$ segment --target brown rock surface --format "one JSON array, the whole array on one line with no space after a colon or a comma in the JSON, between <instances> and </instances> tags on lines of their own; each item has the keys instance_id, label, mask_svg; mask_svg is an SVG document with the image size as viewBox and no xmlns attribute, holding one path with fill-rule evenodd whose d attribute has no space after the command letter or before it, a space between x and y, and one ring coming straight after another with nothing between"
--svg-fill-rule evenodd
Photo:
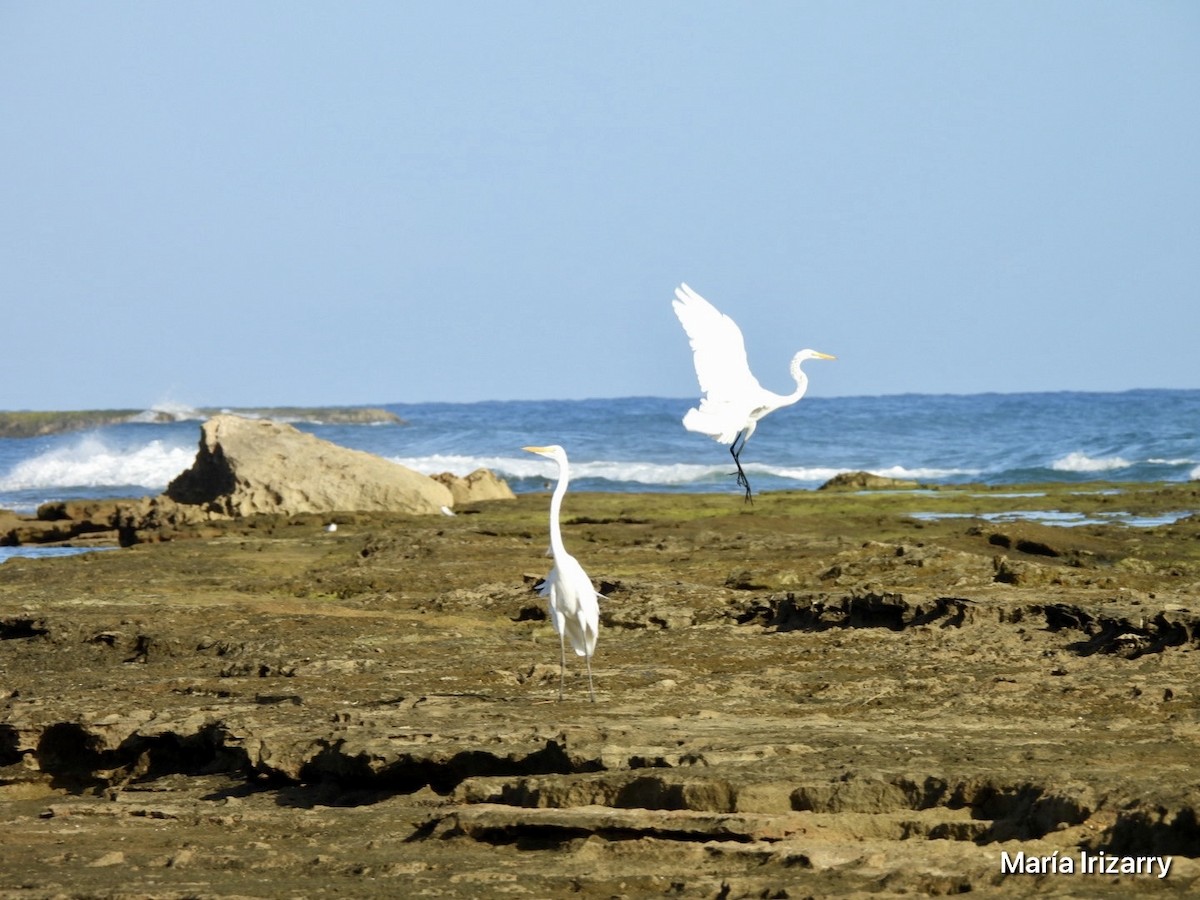
<instances>
[{"instance_id":1,"label":"brown rock surface","mask_svg":"<svg viewBox=\"0 0 1200 900\"><path fill-rule=\"evenodd\" d=\"M215 522L211 536L62 559L12 560L0 565L0 897L588 897L1079 896L1191 896L1200 886L1200 693L1195 676L1200 637L1200 518L1149 530L1110 526L1009 531L1007 547L987 522L909 518L928 497L805 493L762 494L752 509L731 498L569 494L564 539L605 592L593 704L572 656L567 701L556 703L559 646L532 585L545 571L546 495L476 505L468 517L349 514L330 535L318 516ZM1173 856L1170 875L1001 875L1001 853L1065 857L1098 853ZM1200 506L1197 486L1180 486L1123 502ZM1033 567L1038 577L1004 581L998 559ZM963 492L957 501L984 510L1005 503Z\"/></svg>"},{"instance_id":2,"label":"brown rock surface","mask_svg":"<svg viewBox=\"0 0 1200 900\"><path fill-rule=\"evenodd\" d=\"M451 473L440 473L432 477L451 490L455 506L481 501L503 499L514 499L514 494L506 482L487 469L481 467L465 476L458 476Z\"/></svg>"},{"instance_id":3,"label":"brown rock surface","mask_svg":"<svg viewBox=\"0 0 1200 900\"><path fill-rule=\"evenodd\" d=\"M282 422L220 414L203 423L199 450L193 466L169 483L165 495L178 503L199 506L231 517L267 513L301 513L352 510L436 513L454 502L450 490L433 479L372 454L337 446Z\"/></svg>"}]
</instances>

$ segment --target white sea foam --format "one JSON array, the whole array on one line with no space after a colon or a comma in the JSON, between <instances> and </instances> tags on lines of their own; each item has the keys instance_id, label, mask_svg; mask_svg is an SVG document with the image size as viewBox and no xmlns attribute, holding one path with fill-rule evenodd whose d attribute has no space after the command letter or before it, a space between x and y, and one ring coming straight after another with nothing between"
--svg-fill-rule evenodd
<instances>
[{"instance_id":1,"label":"white sea foam","mask_svg":"<svg viewBox=\"0 0 1200 900\"><path fill-rule=\"evenodd\" d=\"M699 482L725 474L728 467L718 467L695 464L662 464L646 462L624 462L594 461L572 466L572 477L604 479L611 481L627 481L649 485L661 484L668 485L678 485Z\"/></svg>"},{"instance_id":2,"label":"white sea foam","mask_svg":"<svg viewBox=\"0 0 1200 900\"><path fill-rule=\"evenodd\" d=\"M423 474L432 475L447 472L460 476L464 476L480 468L487 468L501 475L519 477L526 475L533 477L540 473L540 469L531 458L527 472L517 471L525 462L508 457L444 454L434 454L419 457L408 457L392 456L386 457L391 461Z\"/></svg>"},{"instance_id":3,"label":"white sea foam","mask_svg":"<svg viewBox=\"0 0 1200 900\"><path fill-rule=\"evenodd\" d=\"M199 420L204 417L199 411L185 404L172 401L162 401L133 417L131 421L146 423L160 422L165 419L171 421L182 421Z\"/></svg>"},{"instance_id":4,"label":"white sea foam","mask_svg":"<svg viewBox=\"0 0 1200 900\"><path fill-rule=\"evenodd\" d=\"M981 470L965 469L947 469L927 467L918 467L912 468L896 465L886 467L868 468L868 473L877 476L902 480L934 481L953 477L973 477L981 474ZM823 483L838 475L858 470L841 467L788 467L746 466L748 471L756 470L783 478L804 482L818 482Z\"/></svg>"},{"instance_id":5,"label":"white sea foam","mask_svg":"<svg viewBox=\"0 0 1200 900\"><path fill-rule=\"evenodd\" d=\"M958 477L977 477L982 474L982 470L976 469L949 469L929 467L921 467L911 468L895 465L884 468L873 468L869 470L871 474L904 480L937 480Z\"/></svg>"},{"instance_id":6,"label":"white sea foam","mask_svg":"<svg viewBox=\"0 0 1200 900\"><path fill-rule=\"evenodd\" d=\"M1200 480L1200 466L1198 466L1189 473L1188 480Z\"/></svg>"},{"instance_id":7,"label":"white sea foam","mask_svg":"<svg viewBox=\"0 0 1200 900\"><path fill-rule=\"evenodd\" d=\"M1078 472L1082 473L1107 471L1129 467L1133 464L1122 457L1093 458L1079 452L1073 452L1051 463L1051 468L1056 471L1067 472Z\"/></svg>"},{"instance_id":8,"label":"white sea foam","mask_svg":"<svg viewBox=\"0 0 1200 900\"><path fill-rule=\"evenodd\" d=\"M134 485L155 489L162 489L177 475L189 467L194 459L194 449L170 446L159 440L128 448L116 448L96 435L87 435L71 443L18 462L11 471L0 476L0 491Z\"/></svg>"},{"instance_id":9,"label":"white sea foam","mask_svg":"<svg viewBox=\"0 0 1200 900\"><path fill-rule=\"evenodd\" d=\"M756 464L743 465L748 474L763 474L800 482L823 483L847 470L831 467L781 467ZM728 474L731 470L729 466L724 466L721 471Z\"/></svg>"},{"instance_id":10,"label":"white sea foam","mask_svg":"<svg viewBox=\"0 0 1200 900\"><path fill-rule=\"evenodd\" d=\"M693 483L724 474L728 467L687 464L662 464L633 461L570 461L570 472L572 480L587 478L632 482L651 485L658 484L676 485ZM422 457L389 457L393 461L424 474L431 475L447 471L462 477L479 468L488 468L503 478L541 478L552 482L557 476L557 465L532 455L527 459L521 457L445 455L436 454Z\"/></svg>"},{"instance_id":11,"label":"white sea foam","mask_svg":"<svg viewBox=\"0 0 1200 900\"><path fill-rule=\"evenodd\" d=\"M718 464L660 463L645 461L572 461L570 467L572 481L587 478L650 485L678 486L719 481L732 474L732 463L723 462ZM489 469L501 477L517 479L544 479L551 482L557 475L557 466L539 457L480 456L435 454L421 457L388 457L393 461L426 475L448 472L462 477L481 467ZM795 467L773 466L757 463L744 463L748 475L766 476L808 484L820 484L850 469L834 467ZM873 474L900 479L936 480L950 477L979 475L975 470L891 467L870 470Z\"/></svg>"}]
</instances>

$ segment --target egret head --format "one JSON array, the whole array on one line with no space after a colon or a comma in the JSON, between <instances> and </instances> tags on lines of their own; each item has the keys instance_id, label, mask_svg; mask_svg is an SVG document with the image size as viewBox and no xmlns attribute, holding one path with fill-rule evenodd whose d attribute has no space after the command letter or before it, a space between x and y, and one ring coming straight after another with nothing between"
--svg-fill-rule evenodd
<instances>
[{"instance_id":1,"label":"egret head","mask_svg":"<svg viewBox=\"0 0 1200 900\"><path fill-rule=\"evenodd\" d=\"M527 446L522 449L554 460L562 464L566 463L567 457L564 448L559 445L549 445L545 446Z\"/></svg>"},{"instance_id":2,"label":"egret head","mask_svg":"<svg viewBox=\"0 0 1200 900\"><path fill-rule=\"evenodd\" d=\"M811 349L806 348L796 353L791 362L790 368L794 377L800 370L800 366L806 361L812 359L835 360L835 356L824 353Z\"/></svg>"},{"instance_id":3,"label":"egret head","mask_svg":"<svg viewBox=\"0 0 1200 900\"><path fill-rule=\"evenodd\" d=\"M811 349L805 349L798 352L794 359L801 362L810 359L816 359L835 360L836 356L824 353Z\"/></svg>"}]
</instances>

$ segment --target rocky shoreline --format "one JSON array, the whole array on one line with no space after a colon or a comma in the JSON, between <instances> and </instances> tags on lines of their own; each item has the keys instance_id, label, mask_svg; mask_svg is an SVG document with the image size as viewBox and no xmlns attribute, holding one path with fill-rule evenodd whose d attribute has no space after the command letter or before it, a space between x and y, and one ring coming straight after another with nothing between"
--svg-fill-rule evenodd
<instances>
[{"instance_id":1,"label":"rocky shoreline","mask_svg":"<svg viewBox=\"0 0 1200 900\"><path fill-rule=\"evenodd\" d=\"M460 504L455 517L349 512L331 534L318 514L233 517L112 552L53 559L12 559L0 565L0 800L0 898L415 896L747 897L944 895L1187 896L1200 888L1200 693L1195 679L1200 639L1200 483L1109 487L767 493L750 508L733 496L569 494L564 539L606 593L596 665L597 704L588 703L577 660L568 660L568 700L557 703L558 644L532 585L546 572L546 495ZM985 516L1032 506L1062 510L1175 511L1179 520L1150 529L1108 524L1063 528ZM1040 862L1080 856L1171 857L1169 874L1052 872Z\"/></svg>"},{"instance_id":2,"label":"rocky shoreline","mask_svg":"<svg viewBox=\"0 0 1200 900\"><path fill-rule=\"evenodd\" d=\"M484 468L461 477L449 472L429 477L372 454L341 447L280 422L222 414L204 422L194 464L171 481L162 495L132 499L45 502L31 517L0 509L0 547L39 544L63 546L129 545L209 534L212 524L257 515L293 516L314 513L333 525L342 512L383 511L451 515L455 505L480 500L513 498L508 485Z\"/></svg>"}]
</instances>

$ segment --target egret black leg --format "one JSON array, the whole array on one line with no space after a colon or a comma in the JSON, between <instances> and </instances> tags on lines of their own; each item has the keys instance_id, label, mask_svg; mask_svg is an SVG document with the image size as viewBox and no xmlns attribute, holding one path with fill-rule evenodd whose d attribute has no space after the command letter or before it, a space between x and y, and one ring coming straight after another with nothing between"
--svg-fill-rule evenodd
<instances>
[{"instance_id":1,"label":"egret black leg","mask_svg":"<svg viewBox=\"0 0 1200 900\"><path fill-rule=\"evenodd\" d=\"M595 703L592 675L590 664L590 654L584 658L585 659L587 670L589 689L589 694L591 702Z\"/></svg>"},{"instance_id":2,"label":"egret black leg","mask_svg":"<svg viewBox=\"0 0 1200 900\"><path fill-rule=\"evenodd\" d=\"M753 503L750 485L743 469L740 463L740 453L743 448L745 443L744 436L740 434L729 448L737 469L737 485L745 489L745 498L746 502Z\"/></svg>"}]
</instances>

